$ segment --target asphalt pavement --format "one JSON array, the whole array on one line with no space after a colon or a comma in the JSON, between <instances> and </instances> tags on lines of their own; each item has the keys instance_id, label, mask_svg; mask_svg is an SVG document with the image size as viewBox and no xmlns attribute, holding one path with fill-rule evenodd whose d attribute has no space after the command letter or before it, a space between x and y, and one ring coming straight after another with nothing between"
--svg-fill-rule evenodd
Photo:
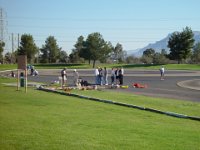
<instances>
[{"instance_id":1,"label":"asphalt pavement","mask_svg":"<svg viewBox=\"0 0 200 150\"><path fill-rule=\"evenodd\" d=\"M127 69L129 70L125 70L124 81L124 85L128 85L130 87L127 89L115 89L115 91L126 92L154 97L171 98L171 99L186 100L191 101L200 102L200 71L180 71L178 70L166 71L165 76L165 80L160 80L160 76L159 71L155 70L135 70ZM46 69L44 70L39 70L39 76L28 76L28 80L38 82L42 82L48 84L59 80L60 72L61 71L57 69L51 70ZM92 84L94 84L95 79L94 76L94 70L90 69L81 69L83 70L78 70L80 77ZM68 84L72 84L73 78L72 74L73 70L67 70L68 76ZM135 88L131 85L134 83L139 83L144 85L145 83L148 87L146 88ZM111 80L109 75L108 80L110 84Z\"/></svg>"}]
</instances>

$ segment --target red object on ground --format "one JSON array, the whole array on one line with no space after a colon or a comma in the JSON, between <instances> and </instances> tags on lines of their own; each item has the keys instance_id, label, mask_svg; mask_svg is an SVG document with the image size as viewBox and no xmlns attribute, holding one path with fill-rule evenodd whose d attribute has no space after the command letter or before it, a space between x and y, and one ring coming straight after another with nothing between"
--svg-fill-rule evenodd
<instances>
[{"instance_id":1,"label":"red object on ground","mask_svg":"<svg viewBox=\"0 0 200 150\"><path fill-rule=\"evenodd\" d=\"M139 83L133 83L132 86L136 88L147 88L147 85L145 84L143 85Z\"/></svg>"}]
</instances>

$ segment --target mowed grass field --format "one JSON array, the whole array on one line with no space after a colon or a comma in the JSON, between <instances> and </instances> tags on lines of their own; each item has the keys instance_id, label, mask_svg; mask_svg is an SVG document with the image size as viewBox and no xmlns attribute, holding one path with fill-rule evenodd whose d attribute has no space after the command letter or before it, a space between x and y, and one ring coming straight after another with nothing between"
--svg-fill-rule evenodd
<instances>
[{"instance_id":1,"label":"mowed grass field","mask_svg":"<svg viewBox=\"0 0 200 150\"><path fill-rule=\"evenodd\" d=\"M120 149L157 150L170 150L174 149L179 150L199 150L200 146L200 122L191 120L176 118L135 109L118 106L102 103L66 96L36 90L32 88L28 88L28 93L24 93L24 89L16 90L16 87L11 87L1 84L15 81L12 79L0 78L0 149L5 150L22 150L26 149L33 150L61 150L65 149L70 150L100 150L104 149L113 150ZM102 91L74 91L81 94L119 101L125 101L128 103L133 103L163 108L174 110L174 109L178 112L190 113L192 115L198 115L200 108L199 103L186 102L182 101L174 101L165 102L161 99L152 100L147 97L143 97L131 95L122 95L124 94Z\"/></svg>"}]
</instances>

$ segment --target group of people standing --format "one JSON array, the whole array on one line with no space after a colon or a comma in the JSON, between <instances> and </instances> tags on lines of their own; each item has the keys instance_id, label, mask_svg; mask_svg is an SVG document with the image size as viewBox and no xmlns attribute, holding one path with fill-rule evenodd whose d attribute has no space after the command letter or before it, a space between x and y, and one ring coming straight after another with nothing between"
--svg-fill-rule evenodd
<instances>
[{"instance_id":1,"label":"group of people standing","mask_svg":"<svg viewBox=\"0 0 200 150\"><path fill-rule=\"evenodd\" d=\"M108 85L109 83L108 84L108 79L109 73L106 67L103 68L99 67L95 69L95 83L93 84L98 85ZM114 85L123 85L123 82L124 70L121 66L120 68L112 68L111 73L110 71L111 80L110 84L112 85L116 84ZM68 76L66 71L67 69L65 68L61 70L61 83L62 87L66 86L67 84L67 78ZM81 80L81 77L80 79L79 74L77 70L75 68L73 71L73 83L74 85L78 85Z\"/></svg>"},{"instance_id":2,"label":"group of people standing","mask_svg":"<svg viewBox=\"0 0 200 150\"><path fill-rule=\"evenodd\" d=\"M105 69L103 69L99 67L95 69L95 84L100 85L108 85L108 71L106 67L103 68ZM111 85L115 85L113 84L119 85L123 85L123 78L124 74L124 70L121 66L121 68L112 68L111 73Z\"/></svg>"},{"instance_id":3,"label":"group of people standing","mask_svg":"<svg viewBox=\"0 0 200 150\"><path fill-rule=\"evenodd\" d=\"M65 68L61 70L61 79L62 77L61 84L63 88L67 83L67 75L66 68ZM73 81L74 85L77 85L79 81L79 74L75 68L73 71Z\"/></svg>"},{"instance_id":4,"label":"group of people standing","mask_svg":"<svg viewBox=\"0 0 200 150\"><path fill-rule=\"evenodd\" d=\"M101 67L97 67L95 70L94 75L95 73L95 85L108 85L108 79L109 73L106 67L102 68ZM113 86L114 85L123 85L124 75L124 71L123 67L118 67L120 68L112 68L111 72L110 73L111 80L110 84ZM82 82L85 83L86 83L86 81L80 78L79 75L78 71L75 68L73 71L73 84L76 85L77 85ZM61 70L61 75L62 79L61 84L63 86L67 85L67 75L66 68L65 68ZM164 66L161 66L160 71L160 79L163 80L164 80L164 73L165 71ZM91 85L93 85L92 83Z\"/></svg>"},{"instance_id":5,"label":"group of people standing","mask_svg":"<svg viewBox=\"0 0 200 150\"><path fill-rule=\"evenodd\" d=\"M103 70L101 67L99 67L95 69L95 84L100 85L108 85L108 72L106 67L105 66Z\"/></svg>"},{"instance_id":6,"label":"group of people standing","mask_svg":"<svg viewBox=\"0 0 200 150\"><path fill-rule=\"evenodd\" d=\"M111 73L111 85L115 85L113 84L119 85L123 85L124 70L122 67L118 68L114 69L116 68L112 68Z\"/></svg>"}]
</instances>

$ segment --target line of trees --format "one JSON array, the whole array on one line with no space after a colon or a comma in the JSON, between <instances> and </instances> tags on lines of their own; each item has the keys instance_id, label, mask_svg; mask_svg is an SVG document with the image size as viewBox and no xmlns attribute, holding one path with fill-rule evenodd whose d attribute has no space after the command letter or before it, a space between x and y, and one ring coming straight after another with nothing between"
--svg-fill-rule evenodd
<instances>
[{"instance_id":1,"label":"line of trees","mask_svg":"<svg viewBox=\"0 0 200 150\"><path fill-rule=\"evenodd\" d=\"M75 63L88 61L89 63L93 62L93 66L94 68L97 60L101 62L107 62L109 58L111 61L115 60L119 62L123 61L125 58L126 53L123 49L122 45L119 43L114 47L109 41L105 41L103 37L100 33L96 32L93 33L89 34L85 40L83 36L78 37L77 41L70 55L68 55L63 49L58 46L57 41L54 36L49 36L46 40L44 45L40 48L37 47L35 43L32 35L28 34L23 34L21 37L20 46L19 48L14 54L8 53L5 54L4 60L9 63L16 62L16 56L19 55L27 55L27 59L28 63ZM2 54L5 45L2 41L1 43L0 48L0 53Z\"/></svg>"},{"instance_id":2,"label":"line of trees","mask_svg":"<svg viewBox=\"0 0 200 150\"><path fill-rule=\"evenodd\" d=\"M181 32L174 32L169 39L168 44L169 49L170 47L170 51L169 58L173 60L177 60L179 64L182 60L186 60L188 58L192 55L192 48L194 47L194 43L195 41L193 37L194 37L194 35L192 31L189 27L187 27Z\"/></svg>"},{"instance_id":3,"label":"line of trees","mask_svg":"<svg viewBox=\"0 0 200 150\"><path fill-rule=\"evenodd\" d=\"M73 49L72 50L71 54L68 55L67 52L57 45L57 41L54 36L49 36L46 40L44 45L40 48L37 47L35 43L32 35L28 34L23 34L21 37L20 46L18 50L13 53L6 53L3 58L3 53L5 45L4 41L0 41L0 62L3 63L3 60L8 63L16 63L16 56L25 54L27 57L28 63L82 63L86 61L90 64L92 63L94 68L97 60L103 63L108 62L115 62L122 63L120 62L131 63L144 63L151 64L149 63L160 64L165 64L171 62L171 60L178 61L176 62L180 63L184 62L189 59L193 63L200 63L200 43L194 44L193 32L189 27L185 27L182 32L174 32L169 39L168 44L169 49L170 47L170 52L171 53L167 54L166 50L162 49L160 53L156 52L152 48L144 50L142 57L138 58L133 56L127 56L126 51L123 50L123 46L118 42L114 47L111 42L105 41L103 37L100 33L96 32L89 34L86 39L82 36L78 37Z\"/></svg>"},{"instance_id":4,"label":"line of trees","mask_svg":"<svg viewBox=\"0 0 200 150\"><path fill-rule=\"evenodd\" d=\"M94 67L97 60L98 60L101 62L105 62L109 59L112 61L116 61L121 62L125 59L126 55L126 53L123 49L122 45L119 42L115 47L110 43L112 42L105 41L100 33L96 32L88 35L87 39L85 41L83 36L80 36L77 40L76 44L73 46L75 47L70 55L70 60L75 60L73 61L82 60L80 59L88 60L89 64L93 61L93 67Z\"/></svg>"},{"instance_id":5,"label":"line of trees","mask_svg":"<svg viewBox=\"0 0 200 150\"><path fill-rule=\"evenodd\" d=\"M165 49L162 49L160 53L156 52L155 51L154 49L150 48L151 49L146 49L143 53L143 55L140 60L141 62L151 64L149 63L160 64L164 64L172 62L177 61L178 64L183 62L196 63L200 63L200 42L194 45L195 40L194 39L194 35L191 29L192 28L187 27L185 28L184 28L182 32L174 32L169 39L168 44L169 49L170 47L170 52L168 55Z\"/></svg>"}]
</instances>

